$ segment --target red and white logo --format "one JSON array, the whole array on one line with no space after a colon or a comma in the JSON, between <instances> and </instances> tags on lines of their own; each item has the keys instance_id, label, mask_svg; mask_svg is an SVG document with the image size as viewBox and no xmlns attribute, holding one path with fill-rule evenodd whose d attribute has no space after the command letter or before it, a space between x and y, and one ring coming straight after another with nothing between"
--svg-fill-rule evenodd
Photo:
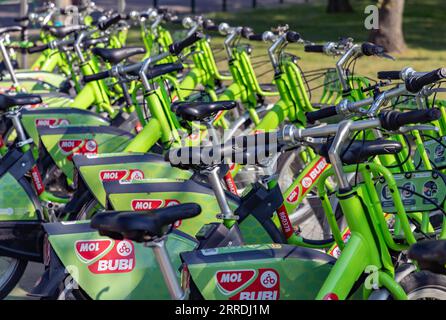
<instances>
[{"instance_id":1,"label":"red and white logo","mask_svg":"<svg viewBox=\"0 0 446 320\"><path fill-rule=\"evenodd\" d=\"M255 270L233 270L229 271L217 271L216 276L217 286L223 294L228 295L235 291L240 289L249 283L254 277L256 273Z\"/></svg>"},{"instance_id":2,"label":"red and white logo","mask_svg":"<svg viewBox=\"0 0 446 320\"><path fill-rule=\"evenodd\" d=\"M119 242L116 248L118 254L124 257L126 257L130 255L133 251L133 247L131 243L129 241L125 240Z\"/></svg>"},{"instance_id":3,"label":"red and white logo","mask_svg":"<svg viewBox=\"0 0 446 320\"><path fill-rule=\"evenodd\" d=\"M64 154L70 154L77 148L82 144L83 140L77 139L63 139L59 141L59 148L61 149Z\"/></svg>"},{"instance_id":4,"label":"red and white logo","mask_svg":"<svg viewBox=\"0 0 446 320\"><path fill-rule=\"evenodd\" d=\"M80 240L75 242L75 251L77 255L83 263L88 263L94 260L102 255L110 248L112 244L112 240L108 239L102 240Z\"/></svg>"},{"instance_id":5,"label":"red and white logo","mask_svg":"<svg viewBox=\"0 0 446 320\"><path fill-rule=\"evenodd\" d=\"M313 182L313 180L309 177L304 177L301 182L302 186L307 189L310 188Z\"/></svg>"},{"instance_id":6,"label":"red and white logo","mask_svg":"<svg viewBox=\"0 0 446 320\"><path fill-rule=\"evenodd\" d=\"M35 120L35 125L39 127L48 127L63 126L68 125L71 123L66 119L46 118L40 118Z\"/></svg>"},{"instance_id":7,"label":"red and white logo","mask_svg":"<svg viewBox=\"0 0 446 320\"><path fill-rule=\"evenodd\" d=\"M102 181L106 181L104 182L111 181L121 180L126 177L128 171L126 170L101 170L99 174L101 182Z\"/></svg>"},{"instance_id":8,"label":"red and white logo","mask_svg":"<svg viewBox=\"0 0 446 320\"><path fill-rule=\"evenodd\" d=\"M85 144L85 149L87 152L94 153L97 151L97 145L96 141L91 139L92 140L87 140Z\"/></svg>"},{"instance_id":9,"label":"red and white logo","mask_svg":"<svg viewBox=\"0 0 446 320\"><path fill-rule=\"evenodd\" d=\"M325 158L321 157L306 175L301 179L302 190L301 194L303 195L312 187L314 183L319 177L329 166L329 165L325 159Z\"/></svg>"},{"instance_id":10,"label":"red and white logo","mask_svg":"<svg viewBox=\"0 0 446 320\"><path fill-rule=\"evenodd\" d=\"M276 270L272 269L268 269L259 269L257 278L247 287L233 296L228 299L232 300L278 300L280 297L280 277Z\"/></svg>"},{"instance_id":11,"label":"red and white logo","mask_svg":"<svg viewBox=\"0 0 446 320\"><path fill-rule=\"evenodd\" d=\"M33 184L39 196L41 194L45 191L45 189L41 175L37 165L33 165L35 166L31 169L31 175Z\"/></svg>"},{"instance_id":12,"label":"red and white logo","mask_svg":"<svg viewBox=\"0 0 446 320\"><path fill-rule=\"evenodd\" d=\"M299 196L299 185L297 185L288 196L286 199L288 203L294 203L298 200Z\"/></svg>"},{"instance_id":13,"label":"red and white logo","mask_svg":"<svg viewBox=\"0 0 446 320\"><path fill-rule=\"evenodd\" d=\"M171 199L162 200L160 199L135 199L131 201L131 206L134 211L141 211L154 210L159 208L171 206L180 204L179 200Z\"/></svg>"},{"instance_id":14,"label":"red and white logo","mask_svg":"<svg viewBox=\"0 0 446 320\"><path fill-rule=\"evenodd\" d=\"M338 245L336 243L327 253L335 258L339 258L341 253L341 251ZM343 242L346 243L347 243L351 236L351 232L350 229L347 229L342 236Z\"/></svg>"},{"instance_id":15,"label":"red and white logo","mask_svg":"<svg viewBox=\"0 0 446 320\"><path fill-rule=\"evenodd\" d=\"M129 170L125 169L118 169L116 170L104 170L100 171L99 175L101 181L119 181L124 180L128 181L135 180L140 180L144 179L144 174L141 170L137 169L133 169Z\"/></svg>"},{"instance_id":16,"label":"red and white logo","mask_svg":"<svg viewBox=\"0 0 446 320\"><path fill-rule=\"evenodd\" d=\"M63 154L67 155L67 159L71 161L73 156L76 154L89 155L93 155L97 154L98 146L97 142L93 139L87 139L83 140L77 139L63 139L59 141L59 147Z\"/></svg>"},{"instance_id":17,"label":"red and white logo","mask_svg":"<svg viewBox=\"0 0 446 320\"><path fill-rule=\"evenodd\" d=\"M134 269L136 261L135 258L134 246L132 242L127 240L123 240L121 241L115 241L112 249L108 253L92 264L88 266L89 270L93 273L98 274L123 273L131 272Z\"/></svg>"},{"instance_id":18,"label":"red and white logo","mask_svg":"<svg viewBox=\"0 0 446 320\"><path fill-rule=\"evenodd\" d=\"M285 234L286 238L289 238L294 232L293 227L292 229L292 224L289 218L286 208L284 204L283 204L278 208L277 212L281 225L283 233Z\"/></svg>"},{"instance_id":19,"label":"red and white logo","mask_svg":"<svg viewBox=\"0 0 446 320\"><path fill-rule=\"evenodd\" d=\"M129 179L127 180L143 180L144 178L144 174L141 170L137 169L131 169L129 173Z\"/></svg>"}]
</instances>

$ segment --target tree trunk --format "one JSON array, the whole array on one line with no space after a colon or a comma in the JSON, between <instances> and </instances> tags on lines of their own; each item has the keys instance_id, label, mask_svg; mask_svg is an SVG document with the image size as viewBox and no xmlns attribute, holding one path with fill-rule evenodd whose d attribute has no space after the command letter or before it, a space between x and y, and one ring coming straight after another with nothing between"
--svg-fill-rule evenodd
<instances>
[{"instance_id":1,"label":"tree trunk","mask_svg":"<svg viewBox=\"0 0 446 320\"><path fill-rule=\"evenodd\" d=\"M330 13L349 12L353 12L353 9L349 2L349 0L330 0L328 1L327 12Z\"/></svg>"},{"instance_id":2,"label":"tree trunk","mask_svg":"<svg viewBox=\"0 0 446 320\"><path fill-rule=\"evenodd\" d=\"M380 0L379 19L379 28L371 31L369 38L370 41L385 48L389 52L403 52L407 47L404 39L403 30L403 22L404 0Z\"/></svg>"}]
</instances>

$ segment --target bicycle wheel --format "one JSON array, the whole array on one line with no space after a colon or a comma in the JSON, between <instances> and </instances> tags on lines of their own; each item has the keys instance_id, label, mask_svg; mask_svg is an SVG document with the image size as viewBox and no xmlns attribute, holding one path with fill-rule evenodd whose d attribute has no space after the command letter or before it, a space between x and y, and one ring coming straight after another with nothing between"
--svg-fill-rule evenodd
<instances>
[{"instance_id":1,"label":"bicycle wheel","mask_svg":"<svg viewBox=\"0 0 446 320\"><path fill-rule=\"evenodd\" d=\"M14 288L17 284L21 278L26 268L27 264L26 260L17 259L8 257L0 257L0 299L4 299Z\"/></svg>"},{"instance_id":2,"label":"bicycle wheel","mask_svg":"<svg viewBox=\"0 0 446 320\"><path fill-rule=\"evenodd\" d=\"M422 271L418 272L414 272L403 278L400 284L403 288L407 294L409 300L446 300L446 276L444 275L433 273L429 271Z\"/></svg>"}]
</instances>

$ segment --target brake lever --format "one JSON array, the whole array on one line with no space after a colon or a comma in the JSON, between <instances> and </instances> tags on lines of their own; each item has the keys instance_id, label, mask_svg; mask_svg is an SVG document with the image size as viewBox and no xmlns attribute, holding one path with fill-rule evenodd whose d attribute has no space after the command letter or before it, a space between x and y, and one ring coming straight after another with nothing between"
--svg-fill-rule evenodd
<instances>
[{"instance_id":1,"label":"brake lever","mask_svg":"<svg viewBox=\"0 0 446 320\"><path fill-rule=\"evenodd\" d=\"M442 93L446 92L446 88L423 88L419 93L420 96L427 96L425 97L432 95L434 93Z\"/></svg>"},{"instance_id":2,"label":"brake lever","mask_svg":"<svg viewBox=\"0 0 446 320\"><path fill-rule=\"evenodd\" d=\"M381 53L377 55L377 56L388 59L394 61L396 60L394 57L386 53Z\"/></svg>"},{"instance_id":3,"label":"brake lever","mask_svg":"<svg viewBox=\"0 0 446 320\"><path fill-rule=\"evenodd\" d=\"M400 127L400 129L396 132L399 133L407 133L411 131L417 130L418 131L432 131L439 132L439 128L435 126L427 125L414 125L412 126L406 126Z\"/></svg>"},{"instance_id":4,"label":"brake lever","mask_svg":"<svg viewBox=\"0 0 446 320\"><path fill-rule=\"evenodd\" d=\"M182 63L183 62L189 57L196 54L204 54L204 51L200 50L195 50L190 52L185 55L181 55L181 57L179 57L179 59Z\"/></svg>"}]
</instances>

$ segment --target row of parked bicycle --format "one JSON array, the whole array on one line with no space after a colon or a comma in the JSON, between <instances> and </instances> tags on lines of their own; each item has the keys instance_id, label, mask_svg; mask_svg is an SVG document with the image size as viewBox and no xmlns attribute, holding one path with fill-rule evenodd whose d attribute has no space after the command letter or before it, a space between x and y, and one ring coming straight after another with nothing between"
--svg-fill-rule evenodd
<instances>
[{"instance_id":1,"label":"row of parked bicycle","mask_svg":"<svg viewBox=\"0 0 446 320\"><path fill-rule=\"evenodd\" d=\"M0 28L1 77L0 176L0 297L5 298L18 283L29 261L43 263L46 270L29 294L44 299L218 299L243 300L310 299L446 299L446 228L445 209L446 187L445 167L446 110L441 95L446 69L418 72L409 67L398 71L376 71L378 81L352 73L356 59L389 58L382 48L371 43L358 44L348 38L322 44L311 43L285 25L257 34L251 28L218 23L201 16L180 17L167 10L155 9L125 14L107 12L91 3L79 8L79 24L62 25L56 21L68 13L49 3L17 21L23 25ZM255 42L267 42L272 84L262 84L256 74ZM302 72L307 53L337 57L333 69ZM19 69L15 52L40 53L30 69ZM31 42L13 40L13 34L32 27L41 29L38 40ZM318 78L323 82L319 101L310 101L309 81ZM141 46L125 46L130 28L139 28ZM305 48L302 61L286 50L290 46ZM216 58L221 50L224 60Z\"/></svg>"}]
</instances>

